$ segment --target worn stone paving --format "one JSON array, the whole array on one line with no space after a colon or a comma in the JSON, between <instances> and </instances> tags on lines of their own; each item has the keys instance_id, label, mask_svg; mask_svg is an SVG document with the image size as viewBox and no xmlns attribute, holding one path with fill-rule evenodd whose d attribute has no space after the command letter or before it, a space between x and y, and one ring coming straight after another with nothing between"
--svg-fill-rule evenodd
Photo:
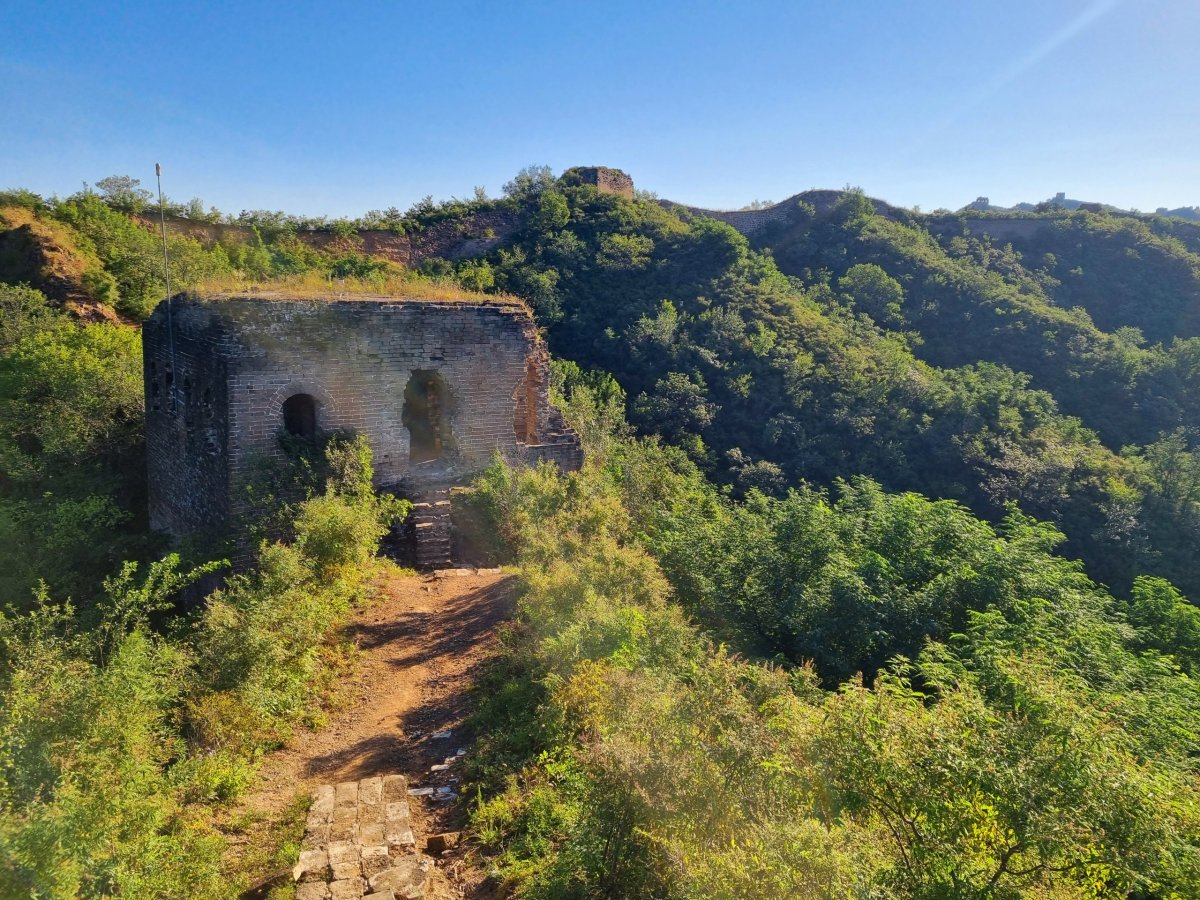
<instances>
[{"instance_id":1,"label":"worn stone paving","mask_svg":"<svg viewBox=\"0 0 1200 900\"><path fill-rule=\"evenodd\" d=\"M314 790L300 856L293 872L297 900L355 900L365 897L375 900L415 900L427 894L433 860L416 851L416 840L412 831L407 779L402 775L395 774L321 786Z\"/></svg>"}]
</instances>

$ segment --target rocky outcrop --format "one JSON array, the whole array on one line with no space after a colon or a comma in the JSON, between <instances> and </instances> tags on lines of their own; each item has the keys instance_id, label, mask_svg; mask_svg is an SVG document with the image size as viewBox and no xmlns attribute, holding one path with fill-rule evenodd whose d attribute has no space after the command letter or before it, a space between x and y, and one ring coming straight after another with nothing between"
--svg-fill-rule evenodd
<instances>
[{"instance_id":1,"label":"rocky outcrop","mask_svg":"<svg viewBox=\"0 0 1200 900\"><path fill-rule=\"evenodd\" d=\"M20 207L0 208L0 282L11 284L27 284L41 291L50 301L86 321L122 322L122 318L95 292L113 281L105 274L98 260L78 249L65 227L43 220L31 210Z\"/></svg>"}]
</instances>

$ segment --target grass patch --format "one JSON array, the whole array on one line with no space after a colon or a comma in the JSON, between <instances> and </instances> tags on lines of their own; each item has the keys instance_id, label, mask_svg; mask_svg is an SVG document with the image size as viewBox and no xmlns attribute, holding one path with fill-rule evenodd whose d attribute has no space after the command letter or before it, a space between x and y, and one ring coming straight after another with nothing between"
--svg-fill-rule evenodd
<instances>
[{"instance_id":1,"label":"grass patch","mask_svg":"<svg viewBox=\"0 0 1200 900\"><path fill-rule=\"evenodd\" d=\"M398 266L390 265L379 273L366 277L336 278L319 270L262 280L254 280L233 275L203 280L196 285L195 292L202 296L215 299L251 298L266 300L325 299L332 300L367 300L398 299L434 302L455 302L526 308L524 301L507 294L483 294L465 289L455 280L448 278L430 278Z\"/></svg>"}]
</instances>

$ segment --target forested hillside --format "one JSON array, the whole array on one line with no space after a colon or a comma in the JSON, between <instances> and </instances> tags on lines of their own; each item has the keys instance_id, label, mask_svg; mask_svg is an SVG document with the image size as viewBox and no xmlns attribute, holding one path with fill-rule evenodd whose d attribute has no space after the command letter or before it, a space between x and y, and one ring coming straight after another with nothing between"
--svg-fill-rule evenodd
<instances>
[{"instance_id":1,"label":"forested hillside","mask_svg":"<svg viewBox=\"0 0 1200 900\"><path fill-rule=\"evenodd\" d=\"M852 191L821 213L801 202L784 225L770 226L749 242L725 224L574 186L569 175L553 185L529 176L509 198L527 209L526 226L511 245L454 267L459 276L527 297L539 312L556 355L611 373L626 392L633 423L682 447L719 483L780 493L801 480L817 486L868 473L888 488L960 500L984 517L999 519L1009 503L1060 526L1067 535L1066 554L1083 558L1093 576L1125 592L1139 571L1164 575L1194 594L1200 587L1190 558L1198 536L1195 443L1198 348L1190 330L1200 290L1200 256L1155 223L1082 212L1047 222L1045 246L1017 250L904 211L885 210ZM1114 331L1094 324L1089 308Z\"/></svg>"},{"instance_id":2,"label":"forested hillside","mask_svg":"<svg viewBox=\"0 0 1200 900\"><path fill-rule=\"evenodd\" d=\"M557 359L555 388L590 457L583 473L488 471L466 501L479 551L520 567L524 594L477 713L478 755L468 775L477 850L502 890L519 897L1187 897L1200 895L1200 699L1193 681L1200 659L1200 579L1200 241L1177 221L1081 211L1031 215L1043 224L1010 243L988 239L980 220L895 210L848 190L817 206L798 201L783 220L751 235L639 194L629 200L536 167L518 174L499 199L477 197L335 222L177 204L168 248L173 288L273 284L301 291L510 292L531 304ZM256 758L312 714L310 690L338 666L337 630L351 602L363 602L378 538L405 510L372 494L366 445L344 434L288 447L292 466L262 473L228 542L172 548L146 528L139 323L164 293L161 243L139 218L147 199L131 179L112 178L64 200L13 190L0 196L0 897L222 896L247 873L230 871L213 817L252 782ZM358 228L461 235L467 251L425 258L414 271L366 253ZM181 607L178 594L246 543L260 547L252 566L198 606ZM480 220L514 223L506 234L475 236ZM184 225L216 220L239 225L213 234Z\"/></svg>"}]
</instances>

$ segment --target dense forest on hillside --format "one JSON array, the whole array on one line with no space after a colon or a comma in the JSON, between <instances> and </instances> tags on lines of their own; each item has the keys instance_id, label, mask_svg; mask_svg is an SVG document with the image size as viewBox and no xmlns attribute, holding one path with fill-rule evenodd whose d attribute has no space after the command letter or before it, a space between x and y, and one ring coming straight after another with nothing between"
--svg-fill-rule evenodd
<instances>
[{"instance_id":1,"label":"dense forest on hillside","mask_svg":"<svg viewBox=\"0 0 1200 900\"><path fill-rule=\"evenodd\" d=\"M798 201L786 219L751 236L640 194L629 200L537 167L518 174L499 200L482 196L332 223L250 211L234 218L249 230L207 242L174 231L168 241L173 288L290 284L322 289L506 291L530 303L557 358L555 388L587 446L589 466L573 476L492 468L471 495L481 544L521 569L525 593L479 718L473 825L504 889L521 897L1186 897L1200 894L1199 696L1200 575L1193 563L1200 527L1200 247L1171 221L1091 212L1045 214L1045 228L1012 243L994 241L959 217L894 210L850 190L819 206ZM0 193L0 897L225 896L231 881L212 813L247 787L256 757L310 715L305 692L337 668L337 624L367 592L373 546L402 510L373 496L366 445L342 435L300 448L230 540L263 541L255 563L198 608L178 608L178 590L217 568L230 546L169 547L145 528L140 336L135 326L165 292L159 238L135 218L147 201L134 181L115 177L65 199ZM415 233L496 210L517 216L519 228L481 256L424 260L415 272L363 253L356 224ZM300 239L314 226L335 233L323 250ZM173 211L209 221L223 217L196 202Z\"/></svg>"},{"instance_id":2,"label":"dense forest on hillside","mask_svg":"<svg viewBox=\"0 0 1200 900\"><path fill-rule=\"evenodd\" d=\"M482 793L473 824L493 851L498 878L520 897L1000 897L1187 897L1199 888L1197 757L1195 651L1200 616L1167 582L1141 576L1124 604L1053 552L1062 534L1017 513L991 527L952 502L884 492L871 480L857 479L832 494L805 489L775 500L754 491L744 503L722 496L683 453L610 435L620 415L587 380L565 371L574 420L587 423L592 465L579 475L493 469L475 493L507 552L521 563L526 589L505 660L494 674L478 717L483 751L472 772Z\"/></svg>"},{"instance_id":3,"label":"dense forest on hillside","mask_svg":"<svg viewBox=\"0 0 1200 900\"><path fill-rule=\"evenodd\" d=\"M851 191L822 213L800 203L786 225L767 228L751 242L721 222L679 214L654 202L609 196L566 179L551 185L531 179L517 195L529 211L524 232L484 260L459 263L457 273L528 298L545 324L555 354L613 374L626 392L634 424L686 449L717 482L778 493L801 481L820 486L865 473L889 488L960 500L985 517L1000 519L1009 503L1060 526L1068 537L1065 553L1083 558L1093 576L1125 592L1139 571L1164 575L1194 594L1200 586L1191 558L1196 541L1196 386L1200 347L1189 327L1200 293L1200 255L1141 221L1080 212L1050 223L1046 251L997 246L984 236L956 234L942 221L930 232L916 213L879 213L866 197ZM1122 322L1109 333L1093 324L1091 307L1102 320Z\"/></svg>"}]
</instances>

